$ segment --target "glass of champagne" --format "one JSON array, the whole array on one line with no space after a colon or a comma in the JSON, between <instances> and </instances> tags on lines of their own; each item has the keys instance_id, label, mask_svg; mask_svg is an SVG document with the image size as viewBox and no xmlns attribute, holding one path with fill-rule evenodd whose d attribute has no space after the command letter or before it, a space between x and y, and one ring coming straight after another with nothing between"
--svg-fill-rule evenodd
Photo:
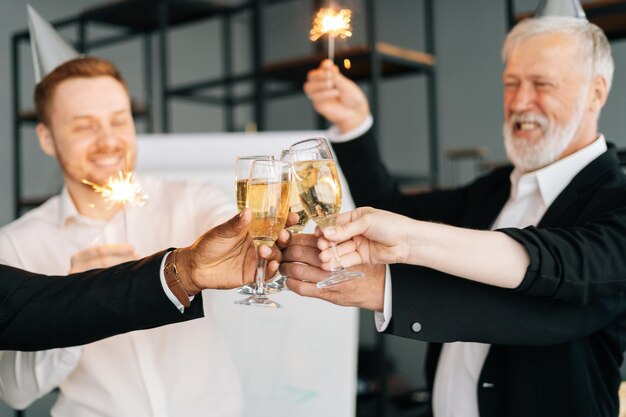
<instances>
[{"instance_id":1,"label":"glass of champagne","mask_svg":"<svg viewBox=\"0 0 626 417\"><path fill-rule=\"evenodd\" d=\"M325 138L315 138L298 142L292 145L289 150L292 167L298 189L300 200L305 210L310 217L322 230L336 225L336 217L340 212L342 196L337 168L329 144ZM335 244L331 242L331 249L333 256L331 262L332 266L330 276L324 280L317 283L317 288L326 288L352 279L365 277L363 272L350 272L341 265Z\"/></svg>"},{"instance_id":2,"label":"glass of champagne","mask_svg":"<svg viewBox=\"0 0 626 417\"><path fill-rule=\"evenodd\" d=\"M289 212L296 212L298 215L298 222L291 226L287 227L287 230L294 234L300 233L306 226L310 219L300 200L297 186L295 176L292 176L289 205ZM275 279L268 283L266 287L277 292L284 291L288 291L286 284L287 277L279 274ZM281 151L280 160L290 162L292 161L289 149Z\"/></svg>"},{"instance_id":3,"label":"glass of champagne","mask_svg":"<svg viewBox=\"0 0 626 417\"><path fill-rule=\"evenodd\" d=\"M247 199L246 207L250 209L252 214L252 221L247 231L253 240L257 254L261 245L273 246L278 236L278 232L285 226L289 211L289 198L291 179L290 163L284 161L266 160L255 160L252 164L247 189ZM237 304L280 308L280 304L268 298L265 289L265 271L267 264L267 260L259 256L259 261L256 273L256 281L254 285L254 292L249 298L235 302Z\"/></svg>"},{"instance_id":4,"label":"glass of champagne","mask_svg":"<svg viewBox=\"0 0 626 417\"><path fill-rule=\"evenodd\" d=\"M236 157L235 173L237 210L240 212L246 207L247 187L251 166L255 160L274 160L274 155L254 155L252 156L240 156ZM254 294L255 289L254 285L247 284L235 290L240 294L245 294L249 295Z\"/></svg>"}]
</instances>

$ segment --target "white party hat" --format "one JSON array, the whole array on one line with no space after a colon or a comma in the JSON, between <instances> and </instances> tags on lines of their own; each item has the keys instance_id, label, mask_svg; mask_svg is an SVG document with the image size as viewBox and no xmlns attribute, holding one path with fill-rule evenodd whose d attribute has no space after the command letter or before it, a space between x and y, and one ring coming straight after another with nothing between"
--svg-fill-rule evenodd
<instances>
[{"instance_id":1,"label":"white party hat","mask_svg":"<svg viewBox=\"0 0 626 417\"><path fill-rule=\"evenodd\" d=\"M580 0L542 0L536 11L535 17L559 16L564 17L572 17L586 19L585 13L579 1Z\"/></svg>"},{"instance_id":2,"label":"white party hat","mask_svg":"<svg viewBox=\"0 0 626 417\"><path fill-rule=\"evenodd\" d=\"M57 67L63 63L80 56L80 54L73 49L68 42L59 35L49 22L48 22L31 6L27 4L30 37L36 83L39 83L43 78Z\"/></svg>"}]
</instances>

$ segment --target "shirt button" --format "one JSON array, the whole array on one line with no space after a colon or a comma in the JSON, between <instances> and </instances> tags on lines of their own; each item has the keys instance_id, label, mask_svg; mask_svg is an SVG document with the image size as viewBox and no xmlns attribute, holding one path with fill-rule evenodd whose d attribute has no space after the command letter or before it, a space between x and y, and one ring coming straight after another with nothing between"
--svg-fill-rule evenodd
<instances>
[{"instance_id":1,"label":"shirt button","mask_svg":"<svg viewBox=\"0 0 626 417\"><path fill-rule=\"evenodd\" d=\"M420 332L422 327L420 323L418 322L414 322L411 326L411 330L415 333L416 333Z\"/></svg>"}]
</instances>

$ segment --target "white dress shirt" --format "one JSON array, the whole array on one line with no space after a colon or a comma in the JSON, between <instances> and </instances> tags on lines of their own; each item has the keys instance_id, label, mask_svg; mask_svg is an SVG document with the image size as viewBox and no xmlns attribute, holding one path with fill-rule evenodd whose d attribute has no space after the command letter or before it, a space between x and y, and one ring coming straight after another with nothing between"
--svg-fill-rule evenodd
<instances>
[{"instance_id":1,"label":"white dress shirt","mask_svg":"<svg viewBox=\"0 0 626 417\"><path fill-rule=\"evenodd\" d=\"M11 406L21 409L57 386L62 391L52 410L52 416L92 417L99 416L165 417L170 416L240 416L242 408L242 396L239 378L229 352L212 316L209 291L203 295L205 318L168 326L123 334L80 347L34 352L0 352L0 397ZM96 244L123 242L132 244L139 256L146 256L169 247L186 247L208 229L224 221L235 213L234 198L229 198L218 188L202 182L165 181L148 178L137 178L149 199L144 207L130 207L126 209L127 233L125 237L123 213L119 213L109 221L99 221L78 214L67 190L0 230L0 262L40 273L66 275L70 269L70 256Z\"/></svg>"},{"instance_id":2,"label":"white dress shirt","mask_svg":"<svg viewBox=\"0 0 626 417\"><path fill-rule=\"evenodd\" d=\"M605 138L601 135L598 139L586 147L542 169L529 173L523 174L515 168L511 174L511 192L509 198L493 225L492 230L507 227L522 228L538 224L548 208L579 172L591 162L607 150ZM433 413L435 417L479 417L477 386L481 371L489 351L490 344L458 342L443 344L436 372L433 394ZM384 295L384 312L375 314L375 324L380 333L386 329L392 317L392 289L390 272L387 266ZM345 142L359 137L372 126L371 116L352 131L342 134L334 127L327 132L331 142Z\"/></svg>"}]
</instances>

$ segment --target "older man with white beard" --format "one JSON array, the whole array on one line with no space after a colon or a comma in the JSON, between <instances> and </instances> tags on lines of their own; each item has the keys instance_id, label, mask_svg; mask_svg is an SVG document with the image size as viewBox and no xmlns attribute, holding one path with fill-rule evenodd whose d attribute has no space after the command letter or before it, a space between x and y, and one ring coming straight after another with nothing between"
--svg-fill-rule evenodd
<instances>
[{"instance_id":1,"label":"older man with white beard","mask_svg":"<svg viewBox=\"0 0 626 417\"><path fill-rule=\"evenodd\" d=\"M368 278L329 290L318 290L311 283L328 274L321 269L316 238L295 235L284 245L282 271L291 278L290 288L299 293L344 305L352 305L375 310L378 331L431 342L426 366L427 375L433 389L433 412L436 417L518 416L618 416L619 367L626 344L624 289L613 284L626 274L626 180L621 171L615 150L598 132L597 123L611 86L613 63L607 38L598 27L582 19L552 17L526 20L509 32L503 49L504 123L505 148L513 166L499 169L462 188L407 196L401 193L381 161L371 126L373 121L363 92L328 60L309 74L304 90L318 112L335 125L329 134L357 206L369 205L417 219L474 229L497 230L527 252L528 266L516 284L505 290L465 281L446 274L444 268L391 267L391 276L384 266L364 266ZM497 256L499 248L486 246L483 250ZM451 251L449 264L457 261ZM307 267L292 261L307 261Z\"/></svg>"}]
</instances>

